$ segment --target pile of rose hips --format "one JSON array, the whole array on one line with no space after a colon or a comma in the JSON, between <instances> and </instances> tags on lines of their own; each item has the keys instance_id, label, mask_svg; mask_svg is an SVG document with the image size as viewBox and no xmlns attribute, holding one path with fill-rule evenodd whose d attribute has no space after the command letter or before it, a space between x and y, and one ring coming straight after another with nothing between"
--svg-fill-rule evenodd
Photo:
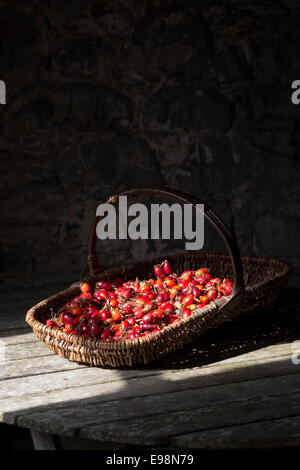
<instances>
[{"instance_id":1,"label":"pile of rose hips","mask_svg":"<svg viewBox=\"0 0 300 470\"><path fill-rule=\"evenodd\" d=\"M80 287L81 293L63 306L57 314L53 314L51 320L47 320L45 324L61 329L66 333L80 335L84 337L101 339L107 341L138 338L152 333L156 333L169 324L178 322L189 317L195 309L200 309L212 301L232 293L233 281L226 278L222 280L211 276L206 268L202 268L195 271L185 271L180 275L173 273L169 262L165 260L162 264L154 267L155 279L129 281L125 282L119 278L109 281L101 280L97 282L94 289L87 283L82 283Z\"/></svg>"}]
</instances>

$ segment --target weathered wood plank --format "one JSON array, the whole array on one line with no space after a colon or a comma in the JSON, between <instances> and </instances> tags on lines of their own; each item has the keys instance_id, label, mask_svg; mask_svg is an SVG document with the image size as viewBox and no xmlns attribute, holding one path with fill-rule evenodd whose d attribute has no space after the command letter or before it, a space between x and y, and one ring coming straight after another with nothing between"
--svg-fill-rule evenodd
<instances>
[{"instance_id":1,"label":"weathered wood plank","mask_svg":"<svg viewBox=\"0 0 300 470\"><path fill-rule=\"evenodd\" d=\"M52 374L56 372L62 372L67 370L80 369L85 369L86 366L74 362L68 361L56 355L52 354L53 355L31 358L29 362L26 358L18 361L9 361L4 364L0 364L0 381L10 379L10 387L14 388L15 386L12 379L29 376L42 375L46 373Z\"/></svg>"},{"instance_id":2,"label":"weathered wood plank","mask_svg":"<svg viewBox=\"0 0 300 470\"><path fill-rule=\"evenodd\" d=\"M251 362L264 359L268 361L270 359L275 357L284 356L291 356L292 352L292 343L287 342L256 349L247 353L239 354L223 360L209 364L209 367L217 367L229 364L243 364L247 362Z\"/></svg>"},{"instance_id":3,"label":"weathered wood plank","mask_svg":"<svg viewBox=\"0 0 300 470\"><path fill-rule=\"evenodd\" d=\"M237 362L216 365L190 369L170 371L151 370L151 369L114 370L83 366L79 367L66 367L70 362L60 358L55 362L52 355L44 361L44 368L37 371L42 374L33 376L30 368L26 372L22 367L18 369L18 361L3 365L0 375L2 381L14 375L15 379L10 382L11 386L8 391L6 384L0 381L0 397L4 399L10 396L16 396L21 397L25 395L29 397L38 392L50 393L50 392L71 387L84 387L118 381L127 382L134 378L153 376L159 376L173 387L172 382L180 383L182 380L188 386L202 387L226 383L242 381L271 376L292 374L299 372L298 368L289 360L289 356L282 356L272 358L266 363L265 358L259 360L258 356L245 364ZM50 364L56 363L50 372L48 366L48 360ZM28 367L33 361L25 361ZM68 375L61 371L62 367L64 371L69 370ZM39 361L34 361L40 366ZM16 374L22 374L19 378ZM75 396L77 392L73 391Z\"/></svg>"},{"instance_id":4,"label":"weathered wood plank","mask_svg":"<svg viewBox=\"0 0 300 470\"><path fill-rule=\"evenodd\" d=\"M124 398L129 398L133 396L143 396L147 394L158 394L175 390L183 390L187 388L199 388L228 383L232 383L271 376L298 373L298 368L292 364L290 360L281 356L271 359L267 364L264 359L245 362L245 367L238 367L234 364L230 364L211 367L173 371L158 371L140 370L122 371L91 368L67 361L57 356L53 356L31 359L29 364L26 360L7 364L0 372L3 378L9 378L14 374L20 376L18 380L9 380L9 386L4 382L2 388L0 409L2 413L2 418L9 413L10 422L14 422L13 410L26 410L30 408L45 406L66 402L82 398L86 399L99 395L99 386L101 389L102 401ZM155 374L160 376L161 380L157 380ZM29 377L34 373L37 377ZM278 353L283 352L279 347ZM7 397L8 390L11 398ZM140 376L142 380L137 380Z\"/></svg>"},{"instance_id":5,"label":"weathered wood plank","mask_svg":"<svg viewBox=\"0 0 300 470\"><path fill-rule=\"evenodd\" d=\"M87 398L90 393L92 397L95 391L99 393L99 387L102 391L103 384L107 384L107 391L114 388L112 384L118 382L117 389L123 388L123 383L125 384L134 378L152 375L150 371L141 371L137 373L133 370L126 372L126 376L121 376L118 370L109 370L93 368L80 369L61 371L50 374L46 373L41 375L23 377L14 379L14 381L8 380L2 380L0 383L0 396L2 400L13 397L24 398L26 402L29 399L30 395L47 393L47 398L49 393L59 390L63 390L70 395L73 392L74 397L80 397L83 393ZM94 385L94 389L90 388ZM8 381L10 385L8 388Z\"/></svg>"},{"instance_id":6,"label":"weathered wood plank","mask_svg":"<svg viewBox=\"0 0 300 470\"><path fill-rule=\"evenodd\" d=\"M166 429L161 431L164 435L168 435L171 427L177 428L176 412L185 411L178 416L192 416L195 410L199 409L206 420L207 414L217 414L218 409L235 407L241 410L240 418L243 422L243 414L247 407L248 402L258 403L257 414L262 413L265 417L265 411L259 409L259 401L263 396L265 400L264 405L271 413L271 407L266 405L277 401L281 415L286 415L290 413L288 401L292 399L290 394L298 395L298 403L293 405L300 411L300 373L286 376L274 377L238 383L189 389L173 392L177 384L173 382L172 391L153 394L149 391L147 377L139 384L144 387L144 396L137 397L136 388L136 381L132 380L123 384L117 381L114 385L114 397L111 391L107 395L102 392L104 386L93 387L93 395L90 390L86 395L83 388L74 400L74 389L64 390L65 394L64 401L40 409L25 410L17 412L15 406L13 415L19 414L17 421L21 426L34 427L38 425L37 429L52 433L73 433L77 428L89 430L89 425L95 424L95 431L100 433L102 424L105 429L107 422L117 430L124 423L129 425L132 421L144 418L146 424L151 416L159 415L163 422L168 423L168 417L172 415L174 419ZM157 391L164 388L163 377L150 377L150 383L156 380ZM122 397L121 391L128 387L132 397L131 399ZM132 442L126 439L126 434L124 430L124 442ZM4 420L8 419L8 415L4 413ZM133 427L133 434L137 429ZM138 438L131 435L133 439ZM153 422L157 421L153 417ZM182 424L186 424L185 419ZM158 423L156 422L154 431Z\"/></svg>"},{"instance_id":7,"label":"weathered wood plank","mask_svg":"<svg viewBox=\"0 0 300 470\"><path fill-rule=\"evenodd\" d=\"M291 344L284 344L267 347L202 367L164 371L154 368L130 370L113 370L88 367L70 362L52 354L45 345L35 339L25 321L26 310L38 302L61 289L52 285L19 293L14 302L4 303L0 315L0 340L10 354L0 365L0 420L53 433L71 435L78 432L83 437L112 443L116 435L119 443L149 445L178 445L182 433L187 441L194 432L194 442L200 439L197 435L202 435L204 446L216 429L211 428L220 428L220 434L216 434L216 448L223 442L237 441L242 427L254 439L259 430L258 420L278 420L278 433L272 432L271 423L265 434L274 440L282 429L295 442L299 428L299 421L295 423L290 434L286 423L291 415L300 415L300 370L291 363ZM231 429L233 434L224 440L224 429ZM258 437L256 442L261 445Z\"/></svg>"},{"instance_id":8,"label":"weathered wood plank","mask_svg":"<svg viewBox=\"0 0 300 470\"><path fill-rule=\"evenodd\" d=\"M7 301L7 290L2 295L3 300L0 305L0 337L2 331L5 331L22 328L29 328L25 321L26 312L33 306L44 299L52 295L69 287L69 282L61 282L57 283L53 283L45 285L28 288L14 290L13 295L13 300Z\"/></svg>"},{"instance_id":9,"label":"weathered wood plank","mask_svg":"<svg viewBox=\"0 0 300 470\"><path fill-rule=\"evenodd\" d=\"M210 367L235 363L235 364L244 363L248 361L254 361L258 359L260 360L264 359L268 361L270 358L275 357L292 355L292 343L288 342L281 343L272 345L265 347L259 348L249 352L230 357L230 358L210 364Z\"/></svg>"},{"instance_id":10,"label":"weathered wood plank","mask_svg":"<svg viewBox=\"0 0 300 470\"><path fill-rule=\"evenodd\" d=\"M16 331L12 330L8 331L6 331L4 336L4 332L2 332L2 337L0 331L0 342L2 345L21 344L34 341L39 341L33 333L31 329L27 328L21 328Z\"/></svg>"},{"instance_id":11,"label":"weathered wood plank","mask_svg":"<svg viewBox=\"0 0 300 470\"><path fill-rule=\"evenodd\" d=\"M300 416L291 416L291 417L258 422L227 427L192 433L185 434L171 438L170 445L176 448L201 449L259 449L289 447L298 447L300 443Z\"/></svg>"},{"instance_id":12,"label":"weathered wood plank","mask_svg":"<svg viewBox=\"0 0 300 470\"><path fill-rule=\"evenodd\" d=\"M285 396L262 397L258 396L251 399L214 405L205 405L201 408L178 411L172 411L162 414L141 417L124 421L110 422L108 418L106 423L80 427L78 434L82 437L107 442L129 443L133 445L146 445L150 446L171 445L171 437L186 433L187 428L190 432L202 430L243 424L255 421L268 420L290 416L300 413L300 394Z\"/></svg>"},{"instance_id":13,"label":"weathered wood plank","mask_svg":"<svg viewBox=\"0 0 300 470\"><path fill-rule=\"evenodd\" d=\"M35 450L56 450L55 444L52 435L46 433L42 433L34 430L31 430L31 434Z\"/></svg>"},{"instance_id":14,"label":"weathered wood plank","mask_svg":"<svg viewBox=\"0 0 300 470\"><path fill-rule=\"evenodd\" d=\"M47 372L47 364L43 361L39 367L39 363L34 356L30 357L26 344L24 344L24 352L21 346L18 347L13 354L18 360L14 363L6 357L7 367L0 368L0 380L8 377L7 371L8 367L10 371L10 377L15 377L27 375L34 375ZM213 363L205 367L222 367L228 365L234 364L238 367L239 364L256 361L260 361L264 359L270 359L278 357L282 357L291 355L292 348L290 343L283 343L254 351L222 361L215 363ZM43 350L48 351L49 363L49 372L54 372L53 363L54 365L53 354L42 342L40 342L33 334L29 333L23 336L27 339L22 340L22 335L16 337L19 344L26 343L30 338L37 343L37 351ZM61 367L66 368L63 363L67 364L69 361L59 357L57 371L60 371ZM0 344L2 341L6 344L11 345L15 342L9 337L4 338L0 338ZM154 375L159 373L160 369L153 369L153 376ZM181 369L175 369L170 372L175 373L180 372ZM142 368L137 368L136 371L142 371ZM198 370L195 367L188 370ZM121 372L125 374L126 370ZM147 368L150 372L152 369ZM46 351L44 354L47 355Z\"/></svg>"},{"instance_id":15,"label":"weathered wood plank","mask_svg":"<svg viewBox=\"0 0 300 470\"><path fill-rule=\"evenodd\" d=\"M92 368L86 368L74 363L63 361L64 367L69 366L71 373L66 369L54 374L44 374L38 377L35 388L31 387L31 377L27 385L27 390L24 390L24 382L19 382L12 387L11 398L4 398L2 392L0 419L10 424L14 424L16 415L30 413L32 408L52 406L59 404L67 407L74 401L80 400L101 401L102 404L109 401L154 395L161 395L168 392L190 389L202 388L222 384L239 382L277 375L299 372L289 361L287 366L285 361L279 358L272 360L266 364L262 361L254 363L244 368L238 368L227 366L218 370L209 367L196 370L188 370L175 373L170 371L154 376L138 376L136 379L134 375L118 376L112 381L111 371ZM54 355L53 359L61 359Z\"/></svg>"},{"instance_id":16,"label":"weathered wood plank","mask_svg":"<svg viewBox=\"0 0 300 470\"><path fill-rule=\"evenodd\" d=\"M12 312L9 314L1 314L0 317L0 337L5 336L4 332L8 331L22 329L26 329L30 330L30 326L26 323L25 318L26 314L26 310L21 310L21 312ZM8 321L8 317L9 315L9 319Z\"/></svg>"},{"instance_id":17,"label":"weathered wood plank","mask_svg":"<svg viewBox=\"0 0 300 470\"><path fill-rule=\"evenodd\" d=\"M32 358L40 357L45 356L50 356L54 353L44 345L41 341L35 340L25 343L11 344L6 344L0 338L0 342L2 351L0 361L0 366L4 367L6 362L15 361L22 359L27 359L28 362Z\"/></svg>"}]
</instances>

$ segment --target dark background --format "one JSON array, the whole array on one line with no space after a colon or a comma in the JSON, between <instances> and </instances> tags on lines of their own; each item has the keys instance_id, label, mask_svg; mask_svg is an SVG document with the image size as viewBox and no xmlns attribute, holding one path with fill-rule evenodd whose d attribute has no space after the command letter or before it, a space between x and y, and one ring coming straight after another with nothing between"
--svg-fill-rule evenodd
<instances>
[{"instance_id":1,"label":"dark background","mask_svg":"<svg viewBox=\"0 0 300 470\"><path fill-rule=\"evenodd\" d=\"M34 279L79 278L86 255L88 234L95 208L112 193L132 185L161 184L187 191L210 203L235 231L244 254L282 257L294 264L294 283L300 271L300 252L298 236L300 225L299 161L300 155L300 108L291 103L291 82L300 78L300 4L297 0L206 1L130 0L96 1L78 0L66 1L50 0L44 1L21 1L0 2L0 77L7 85L7 105L0 105L1 199L0 257L2 282L30 282ZM119 246L109 242L102 243L101 260L108 265L153 255L164 250L166 244L123 241ZM220 248L210 236L205 247L210 249Z\"/></svg>"}]
</instances>

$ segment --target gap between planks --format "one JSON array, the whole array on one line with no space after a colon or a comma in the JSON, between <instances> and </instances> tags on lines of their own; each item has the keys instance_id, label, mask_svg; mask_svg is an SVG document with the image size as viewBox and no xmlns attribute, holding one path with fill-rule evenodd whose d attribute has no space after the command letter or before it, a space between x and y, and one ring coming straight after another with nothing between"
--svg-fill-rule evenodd
<instances>
[{"instance_id":1,"label":"gap between planks","mask_svg":"<svg viewBox=\"0 0 300 470\"><path fill-rule=\"evenodd\" d=\"M293 415L286 417L267 420L260 420L243 424L219 428L215 428L197 432L191 432L175 436L170 440L170 445L178 448L201 449L260 449L284 447L299 446L300 440L300 415Z\"/></svg>"},{"instance_id":2,"label":"gap between planks","mask_svg":"<svg viewBox=\"0 0 300 470\"><path fill-rule=\"evenodd\" d=\"M239 386L220 386L214 390L192 390L159 396L153 396L113 402L112 406L108 403L95 403L87 405L84 400L79 400L77 405L70 408L49 408L45 410L38 410L22 415L18 414L16 421L18 425L37 429L56 434L74 435L79 433L83 437L106 441L112 441L117 432L119 443L144 444L148 443L157 444L160 439L184 433L228 425L234 425L261 419L270 419L288 416L292 414L300 413L300 382L298 378L297 393L288 393L291 388L291 384L286 384L281 393L276 391L283 387L283 381L273 379L268 384L260 382L258 387L250 388Z\"/></svg>"},{"instance_id":3,"label":"gap between planks","mask_svg":"<svg viewBox=\"0 0 300 470\"><path fill-rule=\"evenodd\" d=\"M134 445L149 445L170 444L171 438L191 431L195 432L245 424L264 420L265 421L281 418L287 418L300 414L300 394L285 396L276 396L256 397L249 400L223 403L215 405L206 405L189 409L184 409L161 414L156 414L112 422L107 418L107 423L99 424L95 419L94 424L80 425L74 433L86 438L111 442L117 434L119 443L130 443ZM291 412L286 403L287 398L293 407Z\"/></svg>"},{"instance_id":4,"label":"gap between planks","mask_svg":"<svg viewBox=\"0 0 300 470\"><path fill-rule=\"evenodd\" d=\"M54 415L64 415L67 419L63 420L64 426L80 414L82 422L86 416L93 419L98 410L103 416L103 409L109 408L115 410L121 402L121 408L117 411L122 414L122 407L128 408L139 409L142 402L153 402L149 408L151 412L157 403L180 403L184 397L183 403L191 403L191 397L199 396L199 400L210 401L212 396L217 396L220 402L227 396L227 401L231 400L234 395L236 400L241 398L239 391L243 392L244 396L248 397L248 390L253 390L256 395L258 390L264 391L264 387L269 387L269 391L274 395L274 390L281 388L281 395L289 393L291 386L295 392L297 386L300 394L300 374L292 374L273 377L261 377L253 376L251 381L250 374L246 367L243 377L239 377L238 382L232 382L233 376L228 372L221 377L222 381L220 385L220 377L210 376L186 376L180 381L168 381L166 375L158 377L144 377L125 383L125 388L119 389L120 382L116 382L113 387L111 383L88 386L84 388L80 387L77 391L74 387L67 389L63 388L59 393L51 391L47 393L43 392L35 397L26 396L22 397L13 397L7 400L2 400L2 407L3 421L11 412L11 417L21 414L35 416L34 408L40 407L38 414L41 422L41 416ZM224 384L223 380L227 378L228 382ZM99 385L101 385L101 392L99 395ZM22 402L24 407L22 411Z\"/></svg>"},{"instance_id":5,"label":"gap between planks","mask_svg":"<svg viewBox=\"0 0 300 470\"><path fill-rule=\"evenodd\" d=\"M269 348L262 349L211 364L198 367L179 369L175 370L147 369L129 369L125 370L119 369L112 369L86 366L75 362L71 362L56 355L47 349L45 349L50 355L44 354L39 358L35 357L30 360L23 358L26 354L26 350L18 362L13 361L3 362L0 374L0 385L2 380L15 380L26 377L33 377L33 382L35 381L34 377L42 374L46 381L47 372L41 374L41 367L49 370L54 365L55 368L48 372L60 374L64 366L67 369L76 370L81 369L83 376L94 374L98 380L107 377L109 381L114 380L116 375L120 377L116 380L123 380L130 379L131 376L159 375L168 372L174 376L183 372L188 371L192 374L203 373L203 371L211 369L213 371L217 367L219 371L228 366L237 368L247 364L263 363L267 359L267 364L276 359L283 358L287 359L290 355L290 344L282 344L272 348L273 354L270 354ZM29 368L28 373L24 374L25 368ZM31 365L32 364L34 373L32 374Z\"/></svg>"},{"instance_id":6,"label":"gap between planks","mask_svg":"<svg viewBox=\"0 0 300 470\"><path fill-rule=\"evenodd\" d=\"M0 344L5 346L8 353L12 349L13 356L14 360L23 359L26 355L27 360L36 357L36 352L40 351L42 355L47 355L52 356L54 353L41 341L32 334L28 333L21 335L17 343L13 343L12 335L4 338L0 338ZM249 357L249 359L256 356L269 358L278 355L282 349L282 354L292 353L292 343L280 343L278 344L264 347L226 359L211 364L210 367L214 367L216 364L243 361ZM28 338L28 334L33 336ZM26 338L21 339L24 335Z\"/></svg>"},{"instance_id":7,"label":"gap between planks","mask_svg":"<svg viewBox=\"0 0 300 470\"><path fill-rule=\"evenodd\" d=\"M296 366L291 367L292 362L287 360L290 356L287 352L287 345L278 345L272 356L268 354L268 362L265 363L266 350L261 350L250 353L210 365L189 369L189 368L173 370L147 369L142 370L132 369L126 370L110 369L106 369L94 367L88 367L75 362L71 362L51 353L50 355L32 359L30 364L27 359L23 359L17 362L11 361L4 363L0 373L0 386L2 381L11 381L11 388L19 383L21 379L27 379L26 384L30 377L32 385L40 380L38 378L41 374L43 383L47 382L47 375L51 373L51 383L53 383L53 379L59 381L59 374L66 372L71 374L70 378L72 381L72 374L76 376L79 370L82 380L89 380L89 377L95 377L96 383L100 383L130 380L133 378L148 376L155 376L168 373L172 377L179 377L184 373L195 375L205 375L206 371L215 371L223 372L234 369L239 370L245 369L245 365L252 366L260 364L260 367L265 364L265 368L269 371L272 363L277 363L281 359L285 359L287 371L297 371ZM28 368L28 373L25 375L26 368Z\"/></svg>"}]
</instances>

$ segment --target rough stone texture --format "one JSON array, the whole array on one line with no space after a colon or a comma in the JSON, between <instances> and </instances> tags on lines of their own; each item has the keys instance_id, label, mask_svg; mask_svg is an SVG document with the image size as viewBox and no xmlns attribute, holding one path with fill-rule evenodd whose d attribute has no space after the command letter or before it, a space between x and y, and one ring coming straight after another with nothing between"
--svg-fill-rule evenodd
<instances>
[{"instance_id":1,"label":"rough stone texture","mask_svg":"<svg viewBox=\"0 0 300 470\"><path fill-rule=\"evenodd\" d=\"M232 112L230 102L226 99L217 91L198 89L193 90L191 86L181 87L174 86L172 87L163 87L158 91L150 95L144 106L143 117L143 126L148 129L160 129L192 131L198 132L202 129L217 132L225 132L229 130L232 118Z\"/></svg>"},{"instance_id":2,"label":"rough stone texture","mask_svg":"<svg viewBox=\"0 0 300 470\"><path fill-rule=\"evenodd\" d=\"M86 256L88 232L97 205L113 192L132 185L149 184L166 184L195 194L215 208L237 234L242 253L283 257L294 263L296 277L300 272L300 246L297 241L300 227L300 107L291 103L291 82L300 78L300 6L296 0L197 1L161 0L74 1L70 2L26 0L13 2L0 1L0 77L7 85L7 104L0 106L0 147L2 167L0 185L2 203L0 228L2 281L47 277L79 276ZM102 260L107 266L180 247L177 243L156 242L104 241L100 250ZM205 248L222 250L222 243L208 227Z\"/></svg>"}]
</instances>

